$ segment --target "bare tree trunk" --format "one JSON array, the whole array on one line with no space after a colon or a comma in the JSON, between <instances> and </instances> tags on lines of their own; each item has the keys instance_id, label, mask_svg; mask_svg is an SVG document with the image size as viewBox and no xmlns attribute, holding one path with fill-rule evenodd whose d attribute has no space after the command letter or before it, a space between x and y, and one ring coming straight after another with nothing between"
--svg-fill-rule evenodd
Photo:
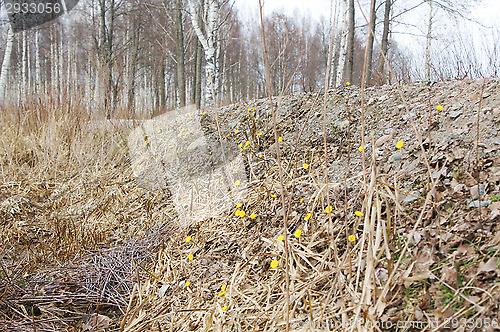
<instances>
[{"instance_id":1,"label":"bare tree trunk","mask_svg":"<svg viewBox=\"0 0 500 332\"><path fill-rule=\"evenodd\" d=\"M432 28L432 22L433 0L429 0L429 4L430 8L429 11L428 28L427 39L426 48L425 69L425 79L430 82L430 70L431 54L431 50Z\"/></svg>"},{"instance_id":2,"label":"bare tree trunk","mask_svg":"<svg viewBox=\"0 0 500 332\"><path fill-rule=\"evenodd\" d=\"M59 32L59 46L57 50L57 66L58 88L58 100L60 104L62 104L63 96L63 92L65 92L64 85L66 78L63 72L64 55L63 50L64 50L63 45L63 33L60 29Z\"/></svg>"},{"instance_id":3,"label":"bare tree trunk","mask_svg":"<svg viewBox=\"0 0 500 332\"><path fill-rule=\"evenodd\" d=\"M368 34L369 34L367 42L367 49L368 53L367 56L367 60L365 76L365 84L367 85L371 82L372 68L373 47L376 19L376 0L372 0L371 3L370 16L369 29Z\"/></svg>"},{"instance_id":4,"label":"bare tree trunk","mask_svg":"<svg viewBox=\"0 0 500 332\"><path fill-rule=\"evenodd\" d=\"M68 107L71 105L73 92L76 90L76 84L72 84L72 65L75 61L74 62L73 56L72 47L70 47L69 43L67 43L66 48L67 56L66 61L66 65L65 72L66 70L65 79L65 85L66 95L68 102Z\"/></svg>"},{"instance_id":5,"label":"bare tree trunk","mask_svg":"<svg viewBox=\"0 0 500 332\"><path fill-rule=\"evenodd\" d=\"M191 101L194 105L196 102L196 90L197 84L196 86L197 81L196 81L198 66L197 68L198 57L200 57L199 50L199 44L197 39L195 39L194 42L194 53L193 66L194 72L193 70L192 84L191 97Z\"/></svg>"},{"instance_id":6,"label":"bare tree trunk","mask_svg":"<svg viewBox=\"0 0 500 332\"><path fill-rule=\"evenodd\" d=\"M127 112L129 117L132 117L135 107L135 95L137 68L137 63L139 48L139 42L140 28L138 23L136 19L134 19L131 29L131 53L128 58L127 69L128 69L126 74L127 76Z\"/></svg>"},{"instance_id":7,"label":"bare tree trunk","mask_svg":"<svg viewBox=\"0 0 500 332\"><path fill-rule=\"evenodd\" d=\"M22 48L22 52L21 73L22 76L21 81L21 90L20 88L21 97L20 99L23 103L26 99L27 93L27 42L26 30L23 30L21 34L22 42L21 46Z\"/></svg>"},{"instance_id":8,"label":"bare tree trunk","mask_svg":"<svg viewBox=\"0 0 500 332\"><path fill-rule=\"evenodd\" d=\"M388 39L389 41L390 16L391 9L393 0L385 0L384 24L383 28L382 41L381 45L382 51L383 56L381 55L378 62L377 71L378 75L382 78L385 76L384 73L385 64L384 55L386 58L389 46Z\"/></svg>"},{"instance_id":9,"label":"bare tree trunk","mask_svg":"<svg viewBox=\"0 0 500 332\"><path fill-rule=\"evenodd\" d=\"M3 59L0 75L0 105L2 105L4 101L5 94L10 66L12 50L14 39L14 34L12 28L13 27L9 27L7 37L6 43L6 47Z\"/></svg>"},{"instance_id":10,"label":"bare tree trunk","mask_svg":"<svg viewBox=\"0 0 500 332\"><path fill-rule=\"evenodd\" d=\"M197 39L196 41L198 53L198 56L196 60L196 67L195 84L194 88L195 92L195 104L198 109L202 108L201 107L201 100L202 82L201 77L202 79L202 62L203 60L201 54L201 45L200 43Z\"/></svg>"},{"instance_id":11,"label":"bare tree trunk","mask_svg":"<svg viewBox=\"0 0 500 332\"><path fill-rule=\"evenodd\" d=\"M346 68L346 73L347 81L352 82L353 77L354 57L354 41L355 33L354 35L355 25L355 0L349 0L349 18L348 41L347 59Z\"/></svg>"},{"instance_id":12,"label":"bare tree trunk","mask_svg":"<svg viewBox=\"0 0 500 332\"><path fill-rule=\"evenodd\" d=\"M165 82L165 72L166 68L165 63L165 59L162 58L161 61L159 77L157 84L158 84L159 104L159 112L160 114L164 112L165 111L166 103Z\"/></svg>"},{"instance_id":13,"label":"bare tree trunk","mask_svg":"<svg viewBox=\"0 0 500 332\"><path fill-rule=\"evenodd\" d=\"M58 85L57 80L57 71L56 62L57 58L56 53L56 44L55 42L56 38L54 34L54 30L52 26L51 25L50 32L51 41L50 48L50 74L51 72L50 85L51 89L50 94L53 96L58 94L56 90Z\"/></svg>"},{"instance_id":14,"label":"bare tree trunk","mask_svg":"<svg viewBox=\"0 0 500 332\"><path fill-rule=\"evenodd\" d=\"M218 90L218 80L219 78L217 64L217 58L215 53L216 31L216 26L218 15L218 0L208 0L207 8L205 8L207 15L205 29L206 37L203 33L197 20L196 10L194 4L194 0L189 0L190 15L191 17L193 27L198 38L204 50L206 63L206 68L207 82L205 95L208 103L211 104L215 103L214 95Z\"/></svg>"},{"instance_id":15,"label":"bare tree trunk","mask_svg":"<svg viewBox=\"0 0 500 332\"><path fill-rule=\"evenodd\" d=\"M175 0L175 19L176 39L175 37L176 45L176 51L177 73L177 83L179 98L180 107L184 107L186 104L186 82L185 78L184 45L183 25L182 20L182 0Z\"/></svg>"},{"instance_id":16,"label":"bare tree trunk","mask_svg":"<svg viewBox=\"0 0 500 332\"><path fill-rule=\"evenodd\" d=\"M114 32L115 6L115 0L109 0L109 7L106 6L106 0L99 0L100 20L100 42L98 46L104 71L104 107L107 119L111 119L111 115L114 110L113 91L113 44Z\"/></svg>"},{"instance_id":17,"label":"bare tree trunk","mask_svg":"<svg viewBox=\"0 0 500 332\"><path fill-rule=\"evenodd\" d=\"M35 92L40 95L41 73L40 52L39 41L39 30L37 27L35 34Z\"/></svg>"},{"instance_id":18,"label":"bare tree trunk","mask_svg":"<svg viewBox=\"0 0 500 332\"><path fill-rule=\"evenodd\" d=\"M336 86L340 85L343 78L344 72L344 68L347 55L347 39L348 35L347 30L347 26L348 0L344 0L342 8L342 17L340 41L340 48L337 66L336 78L334 80L333 85Z\"/></svg>"},{"instance_id":19,"label":"bare tree trunk","mask_svg":"<svg viewBox=\"0 0 500 332\"><path fill-rule=\"evenodd\" d=\"M31 56L31 44L28 40L27 42L27 46L26 50L27 54L27 91L31 97L33 95L32 84L32 75Z\"/></svg>"}]
</instances>

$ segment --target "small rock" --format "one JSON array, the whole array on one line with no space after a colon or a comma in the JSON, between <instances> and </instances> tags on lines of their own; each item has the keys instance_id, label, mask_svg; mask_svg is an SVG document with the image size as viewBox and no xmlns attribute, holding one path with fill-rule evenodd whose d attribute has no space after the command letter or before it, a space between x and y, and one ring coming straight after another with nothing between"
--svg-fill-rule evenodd
<instances>
[{"instance_id":1,"label":"small rock","mask_svg":"<svg viewBox=\"0 0 500 332\"><path fill-rule=\"evenodd\" d=\"M471 201L468 200L468 206L474 208L479 208L479 206L484 207L484 208L488 207L491 202L490 200L485 201L481 201L477 200Z\"/></svg>"},{"instance_id":2,"label":"small rock","mask_svg":"<svg viewBox=\"0 0 500 332\"><path fill-rule=\"evenodd\" d=\"M164 285L159 289L158 296L161 298L165 296L167 292L170 287L170 285L166 284Z\"/></svg>"},{"instance_id":3,"label":"small rock","mask_svg":"<svg viewBox=\"0 0 500 332\"><path fill-rule=\"evenodd\" d=\"M408 205L417 200L419 198L412 196L409 195L403 200L403 204Z\"/></svg>"},{"instance_id":4,"label":"small rock","mask_svg":"<svg viewBox=\"0 0 500 332\"><path fill-rule=\"evenodd\" d=\"M440 175L441 177L441 172L439 171L435 171L431 174L431 178L434 179L439 179Z\"/></svg>"},{"instance_id":5,"label":"small rock","mask_svg":"<svg viewBox=\"0 0 500 332\"><path fill-rule=\"evenodd\" d=\"M344 130L342 129L347 129L349 125L349 120L343 120L345 121L340 121L342 122L338 123L338 128Z\"/></svg>"},{"instance_id":6,"label":"small rock","mask_svg":"<svg viewBox=\"0 0 500 332\"><path fill-rule=\"evenodd\" d=\"M375 147L378 147L383 145L390 141L392 139L392 135L383 135L385 136L381 136L375 143Z\"/></svg>"},{"instance_id":7,"label":"small rock","mask_svg":"<svg viewBox=\"0 0 500 332\"><path fill-rule=\"evenodd\" d=\"M417 115L413 112L408 113L410 114L405 114L402 118L403 121L406 121L410 119L411 118L413 118Z\"/></svg>"},{"instance_id":8,"label":"small rock","mask_svg":"<svg viewBox=\"0 0 500 332\"><path fill-rule=\"evenodd\" d=\"M390 158L390 162L395 162L393 161L401 160L402 158L402 154L400 153L394 153Z\"/></svg>"},{"instance_id":9,"label":"small rock","mask_svg":"<svg viewBox=\"0 0 500 332\"><path fill-rule=\"evenodd\" d=\"M471 187L470 191L472 199L475 200L479 199L481 197L485 194L485 187L483 184L479 184L472 187Z\"/></svg>"},{"instance_id":10,"label":"small rock","mask_svg":"<svg viewBox=\"0 0 500 332\"><path fill-rule=\"evenodd\" d=\"M454 120L455 119L459 117L463 112L464 111L458 110L456 111L452 111L449 113L449 117Z\"/></svg>"}]
</instances>

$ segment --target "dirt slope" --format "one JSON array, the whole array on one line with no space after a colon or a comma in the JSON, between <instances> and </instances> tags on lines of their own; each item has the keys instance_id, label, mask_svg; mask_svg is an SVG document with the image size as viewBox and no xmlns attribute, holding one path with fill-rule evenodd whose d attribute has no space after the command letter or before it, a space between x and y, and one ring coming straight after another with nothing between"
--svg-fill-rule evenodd
<instances>
[{"instance_id":1,"label":"dirt slope","mask_svg":"<svg viewBox=\"0 0 500 332\"><path fill-rule=\"evenodd\" d=\"M0 212L4 228L17 228L8 236L20 238L30 233L33 251L39 253L57 238L56 230L69 221L85 219L86 228L75 241L92 241L91 225L98 225L99 240L83 254L71 255L71 262L61 259L59 269L50 262L39 262L40 271L22 271L22 286L10 279L2 284L4 295L0 309L13 320L4 318L4 325L34 330L33 326L66 330L96 329L97 323L117 331L120 324L127 331L156 330L212 330L216 331L285 330L288 296L290 329L298 331L349 330L376 325L383 330L421 330L425 327L492 331L498 329L499 271L498 266L500 198L500 80L489 79L478 81L457 81L367 88L364 93L354 85L329 91L327 96L308 94L275 98L285 194L283 207L269 99L250 101L192 115L199 118L209 141L222 136L241 151L248 180L244 187L246 199L229 203L233 208L211 218L187 224L177 218L167 189L152 191L134 178L128 158L112 158L102 172L91 176L85 172L75 175L64 188L49 187L46 197L34 202L35 189L20 191L3 184ZM8 271L15 271L15 249L26 257L26 245L19 240L2 262ZM286 257L282 239L284 209L288 220L289 296L286 289ZM326 99L326 140L323 133L323 106ZM30 232L34 224L46 233ZM39 315L27 314L29 308L40 310ZM95 313L96 303L101 303L98 317ZM323 174L328 167L328 185ZM327 141L327 158L323 148Z\"/></svg>"}]
</instances>

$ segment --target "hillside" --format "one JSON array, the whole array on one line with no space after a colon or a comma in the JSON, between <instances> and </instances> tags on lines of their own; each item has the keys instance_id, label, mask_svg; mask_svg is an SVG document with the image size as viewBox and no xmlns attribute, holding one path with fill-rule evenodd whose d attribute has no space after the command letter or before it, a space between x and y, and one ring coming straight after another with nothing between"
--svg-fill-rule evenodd
<instances>
[{"instance_id":1,"label":"hillside","mask_svg":"<svg viewBox=\"0 0 500 332\"><path fill-rule=\"evenodd\" d=\"M382 330L441 329L498 331L500 217L500 80L486 80L371 87L363 91L353 85L331 90L326 95L304 94L275 98L284 189L281 188L269 98L225 106L217 110L185 111L126 129L117 125L89 132L71 118L20 129L6 121L2 123L0 205L2 267L0 326L8 331L95 331L102 327L108 331L216 331L285 330L287 296L291 331L361 330L375 324ZM229 194L184 205L173 179L184 185L190 181L208 182L206 194L222 188ZM221 176L221 185L215 185L199 174L200 169L218 170L227 158L238 162L230 165L236 174ZM193 158L206 152L182 155L206 145L211 154L208 159ZM178 154L175 164L165 145L176 139ZM284 244L284 214L288 221L288 270ZM193 121L200 124L198 132L182 127ZM173 117L182 124L170 123L177 136L166 128ZM286 286L287 269L290 280L288 296ZM200 143L199 130L206 138Z\"/></svg>"}]
</instances>

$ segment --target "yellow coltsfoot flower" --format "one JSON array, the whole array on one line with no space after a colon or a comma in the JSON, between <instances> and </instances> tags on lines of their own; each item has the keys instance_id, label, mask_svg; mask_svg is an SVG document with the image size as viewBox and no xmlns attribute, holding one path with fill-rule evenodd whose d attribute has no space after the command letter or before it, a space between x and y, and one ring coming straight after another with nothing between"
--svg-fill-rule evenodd
<instances>
[{"instance_id":1,"label":"yellow coltsfoot flower","mask_svg":"<svg viewBox=\"0 0 500 332\"><path fill-rule=\"evenodd\" d=\"M302 232L302 231L301 229L297 229L294 234L295 237L298 238L301 236Z\"/></svg>"}]
</instances>

